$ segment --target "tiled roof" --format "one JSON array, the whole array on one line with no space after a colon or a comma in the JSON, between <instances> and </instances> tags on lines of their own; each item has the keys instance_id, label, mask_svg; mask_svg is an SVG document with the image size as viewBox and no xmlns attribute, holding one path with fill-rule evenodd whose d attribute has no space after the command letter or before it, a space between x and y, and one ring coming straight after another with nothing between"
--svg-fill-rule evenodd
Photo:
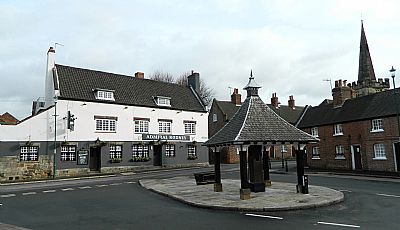
<instances>
[{"instance_id":1,"label":"tiled roof","mask_svg":"<svg viewBox=\"0 0 400 230\"><path fill-rule=\"evenodd\" d=\"M250 96L252 97L247 97L240 108L226 125L205 143L203 144L209 146L228 144L251 141L268 142L301 142L305 143L319 140L293 126L287 122L266 105L264 103L258 96Z\"/></svg>"},{"instance_id":2,"label":"tiled roof","mask_svg":"<svg viewBox=\"0 0 400 230\"><path fill-rule=\"evenodd\" d=\"M309 108L297 127L304 128L339 123L342 123L355 121L371 119L390 116L395 116L397 112L395 105L400 103L400 90L396 88L396 94L394 94L394 90L389 90L352 99L346 100L341 107L334 108L332 103L326 103L326 100L318 106ZM397 96L397 103L394 102Z\"/></svg>"},{"instance_id":3,"label":"tiled roof","mask_svg":"<svg viewBox=\"0 0 400 230\"><path fill-rule=\"evenodd\" d=\"M227 119L230 120L240 107L240 105L237 105L229 101L221 101L215 100L215 101L221 110L226 116Z\"/></svg>"},{"instance_id":4,"label":"tiled roof","mask_svg":"<svg viewBox=\"0 0 400 230\"><path fill-rule=\"evenodd\" d=\"M275 107L270 104L267 104L269 108L270 108L281 117L288 122L294 125L298 121L302 114L305 108L306 107L300 106L295 106L295 109L291 108L291 107L286 105L282 105L278 108ZM227 118L229 121L240 107L229 101L221 101L215 100L218 105L219 106L223 113L227 115Z\"/></svg>"},{"instance_id":5,"label":"tiled roof","mask_svg":"<svg viewBox=\"0 0 400 230\"><path fill-rule=\"evenodd\" d=\"M269 108L270 108L281 117L285 120L293 125L296 124L299 119L303 113L305 108L304 106L295 106L294 109L292 107L285 105L280 105L278 109L270 104L268 104Z\"/></svg>"},{"instance_id":6,"label":"tiled roof","mask_svg":"<svg viewBox=\"0 0 400 230\"><path fill-rule=\"evenodd\" d=\"M189 87L171 83L167 83L148 79L140 79L130 76L116 74L92 70L66 66L57 64L56 67L59 80L60 94L60 98L63 99L90 101L109 103L150 107L159 107L155 102L154 97L158 96L162 96L171 98L171 107L161 107L180 110L206 112L205 108L197 97L193 90ZM97 100L93 92L94 89L100 89L113 90L115 101L109 101Z\"/></svg>"}]
</instances>

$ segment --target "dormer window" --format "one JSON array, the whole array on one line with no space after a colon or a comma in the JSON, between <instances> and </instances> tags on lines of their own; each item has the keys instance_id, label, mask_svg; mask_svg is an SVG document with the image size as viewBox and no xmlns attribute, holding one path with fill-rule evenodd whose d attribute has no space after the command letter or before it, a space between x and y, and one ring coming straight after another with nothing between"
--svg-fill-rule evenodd
<instances>
[{"instance_id":1,"label":"dormer window","mask_svg":"<svg viewBox=\"0 0 400 230\"><path fill-rule=\"evenodd\" d=\"M171 98L169 97L168 97L159 96L155 97L156 102L158 106L171 106L170 102Z\"/></svg>"},{"instance_id":2,"label":"dormer window","mask_svg":"<svg viewBox=\"0 0 400 230\"><path fill-rule=\"evenodd\" d=\"M114 92L113 90L101 89L94 89L94 91L96 99L101 100L115 101L114 96Z\"/></svg>"}]
</instances>

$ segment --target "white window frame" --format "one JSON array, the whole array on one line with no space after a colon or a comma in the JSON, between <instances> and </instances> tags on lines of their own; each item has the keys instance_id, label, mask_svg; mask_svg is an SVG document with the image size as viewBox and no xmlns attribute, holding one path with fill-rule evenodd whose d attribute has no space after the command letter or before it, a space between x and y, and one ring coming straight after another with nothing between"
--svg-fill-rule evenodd
<instances>
[{"instance_id":1,"label":"white window frame","mask_svg":"<svg viewBox=\"0 0 400 230\"><path fill-rule=\"evenodd\" d=\"M135 144L133 144L132 147L132 157L135 158L149 158L149 145Z\"/></svg>"},{"instance_id":2,"label":"white window frame","mask_svg":"<svg viewBox=\"0 0 400 230\"><path fill-rule=\"evenodd\" d=\"M214 113L213 116L213 122L217 122L218 121L218 117L216 113Z\"/></svg>"},{"instance_id":3,"label":"white window frame","mask_svg":"<svg viewBox=\"0 0 400 230\"><path fill-rule=\"evenodd\" d=\"M187 148L188 152L186 153L188 153L188 157L191 157L189 156L197 158L197 150L196 145L188 145Z\"/></svg>"},{"instance_id":4,"label":"white window frame","mask_svg":"<svg viewBox=\"0 0 400 230\"><path fill-rule=\"evenodd\" d=\"M38 161L39 159L39 147L37 146L21 146L20 149L20 161L25 161L23 162L30 161Z\"/></svg>"},{"instance_id":5,"label":"white window frame","mask_svg":"<svg viewBox=\"0 0 400 230\"><path fill-rule=\"evenodd\" d=\"M343 135L343 125L341 124L335 124L334 127L334 135L332 136L338 136Z\"/></svg>"},{"instance_id":6,"label":"white window frame","mask_svg":"<svg viewBox=\"0 0 400 230\"><path fill-rule=\"evenodd\" d=\"M374 153L374 158L372 159L377 160L387 160L386 153L386 151L384 143L377 143L373 145Z\"/></svg>"},{"instance_id":7,"label":"white window frame","mask_svg":"<svg viewBox=\"0 0 400 230\"><path fill-rule=\"evenodd\" d=\"M159 126L159 133L171 133L172 131L172 121L168 121L160 120L159 122L158 120Z\"/></svg>"},{"instance_id":8,"label":"white window frame","mask_svg":"<svg viewBox=\"0 0 400 230\"><path fill-rule=\"evenodd\" d=\"M281 152L287 152L288 151L286 145L281 145Z\"/></svg>"},{"instance_id":9,"label":"white window frame","mask_svg":"<svg viewBox=\"0 0 400 230\"><path fill-rule=\"evenodd\" d=\"M96 99L100 100L115 101L114 94L114 93L115 92L106 90L102 90L98 89L100 90L96 90L95 96L96 94Z\"/></svg>"},{"instance_id":10,"label":"white window frame","mask_svg":"<svg viewBox=\"0 0 400 230\"><path fill-rule=\"evenodd\" d=\"M342 145L336 145L335 148L335 157L336 155L335 159L345 159L344 152L344 146Z\"/></svg>"},{"instance_id":11,"label":"white window frame","mask_svg":"<svg viewBox=\"0 0 400 230\"><path fill-rule=\"evenodd\" d=\"M371 132L382 132L384 131L383 120L384 119L374 119L372 120L371 121Z\"/></svg>"},{"instance_id":12,"label":"white window frame","mask_svg":"<svg viewBox=\"0 0 400 230\"><path fill-rule=\"evenodd\" d=\"M170 107L171 105L171 98L169 97L157 96L156 98L156 102L158 106L166 106Z\"/></svg>"},{"instance_id":13,"label":"white window frame","mask_svg":"<svg viewBox=\"0 0 400 230\"><path fill-rule=\"evenodd\" d=\"M112 160L117 159L122 160L122 155L123 153L122 148L123 150L122 145L116 145L112 144L114 145L110 145L109 153L111 161Z\"/></svg>"},{"instance_id":14,"label":"white window frame","mask_svg":"<svg viewBox=\"0 0 400 230\"><path fill-rule=\"evenodd\" d=\"M311 130L311 135L314 137L319 137L318 131L318 127L312 127Z\"/></svg>"},{"instance_id":15,"label":"white window frame","mask_svg":"<svg viewBox=\"0 0 400 230\"><path fill-rule=\"evenodd\" d=\"M115 133L116 131L117 120L113 119L95 119L96 125L96 132L106 132Z\"/></svg>"},{"instance_id":16,"label":"white window frame","mask_svg":"<svg viewBox=\"0 0 400 230\"><path fill-rule=\"evenodd\" d=\"M312 148L312 159L320 159L319 147L316 146Z\"/></svg>"},{"instance_id":17,"label":"white window frame","mask_svg":"<svg viewBox=\"0 0 400 230\"><path fill-rule=\"evenodd\" d=\"M174 157L176 156L175 153L176 155L175 150L175 145L173 144L168 144L166 145L165 146L165 156L168 157Z\"/></svg>"},{"instance_id":18,"label":"white window frame","mask_svg":"<svg viewBox=\"0 0 400 230\"><path fill-rule=\"evenodd\" d=\"M61 146L60 157L61 161L76 161L76 146L74 145L63 145Z\"/></svg>"},{"instance_id":19,"label":"white window frame","mask_svg":"<svg viewBox=\"0 0 400 230\"><path fill-rule=\"evenodd\" d=\"M137 133L148 133L149 131L149 120L141 119L135 119L134 122L134 132Z\"/></svg>"},{"instance_id":20,"label":"white window frame","mask_svg":"<svg viewBox=\"0 0 400 230\"><path fill-rule=\"evenodd\" d=\"M196 134L196 122L192 121L185 121L184 124L184 132L185 134L194 135Z\"/></svg>"}]
</instances>

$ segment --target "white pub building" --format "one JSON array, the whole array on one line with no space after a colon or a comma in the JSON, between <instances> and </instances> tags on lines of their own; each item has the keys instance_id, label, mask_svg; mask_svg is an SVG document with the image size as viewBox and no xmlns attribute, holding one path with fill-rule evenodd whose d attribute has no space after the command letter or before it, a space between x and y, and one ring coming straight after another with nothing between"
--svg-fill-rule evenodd
<instances>
[{"instance_id":1,"label":"white pub building","mask_svg":"<svg viewBox=\"0 0 400 230\"><path fill-rule=\"evenodd\" d=\"M208 149L201 144L207 140L208 132L208 116L206 108L198 94L199 86L199 73L192 73L188 78L188 86L145 79L143 73L137 72L134 77L55 64L55 51L51 46L47 55L47 69L45 83L45 95L44 99L33 102L32 115L15 125L0 125L0 181L37 179L51 177L83 175L93 172L107 173L127 171L144 166L182 166L208 163Z\"/></svg>"}]
</instances>

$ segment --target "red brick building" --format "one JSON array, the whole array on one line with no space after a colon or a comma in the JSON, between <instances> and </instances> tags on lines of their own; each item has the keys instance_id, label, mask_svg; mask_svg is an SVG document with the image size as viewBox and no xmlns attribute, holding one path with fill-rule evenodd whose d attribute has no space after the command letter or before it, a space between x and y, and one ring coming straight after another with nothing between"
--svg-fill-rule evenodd
<instances>
[{"instance_id":1,"label":"red brick building","mask_svg":"<svg viewBox=\"0 0 400 230\"><path fill-rule=\"evenodd\" d=\"M321 142L307 145L307 160L310 167L316 168L375 171L400 172L400 164L398 118L400 98L400 89L390 89L389 79L376 79L363 26L362 24L361 33L358 82L346 85L346 81L339 80L335 82L335 87L332 91L333 100L325 100L318 106L308 108L298 127L314 136L319 138Z\"/></svg>"}]
</instances>

